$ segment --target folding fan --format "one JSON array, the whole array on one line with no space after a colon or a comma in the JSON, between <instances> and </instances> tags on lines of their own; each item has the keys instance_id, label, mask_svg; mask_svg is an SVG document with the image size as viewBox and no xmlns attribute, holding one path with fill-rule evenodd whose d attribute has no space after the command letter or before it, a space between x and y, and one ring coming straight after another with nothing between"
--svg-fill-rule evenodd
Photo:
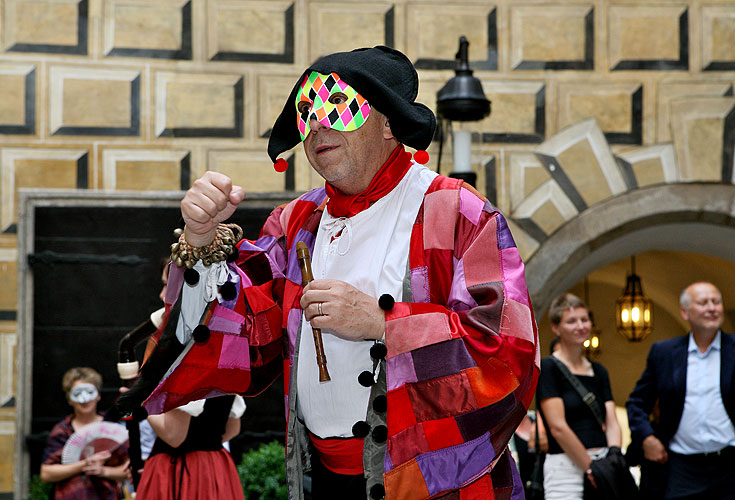
<instances>
[{"instance_id":1,"label":"folding fan","mask_svg":"<svg viewBox=\"0 0 735 500\"><path fill-rule=\"evenodd\" d=\"M80 430L73 433L66 442L62 451L62 464L71 463L85 459L101 451L108 451L112 452L128 440L128 432L124 425L112 422L103 421L86 425Z\"/></svg>"}]
</instances>

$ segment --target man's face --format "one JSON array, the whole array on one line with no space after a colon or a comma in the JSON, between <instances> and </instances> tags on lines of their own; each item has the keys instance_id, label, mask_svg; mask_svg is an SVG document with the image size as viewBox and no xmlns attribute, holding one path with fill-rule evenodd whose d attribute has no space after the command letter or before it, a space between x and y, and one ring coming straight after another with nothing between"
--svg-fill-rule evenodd
<instances>
[{"instance_id":1,"label":"man's face","mask_svg":"<svg viewBox=\"0 0 735 500\"><path fill-rule=\"evenodd\" d=\"M364 190L369 184L375 174L387 159L397 144L393 139L385 116L372 107L367 117L358 127L349 130L341 131L334 127L325 126L306 98L308 91L298 93L295 105L301 105L299 120L308 118L308 131L303 142L306 155L313 168L327 181L347 194L355 194ZM332 103L333 107L349 105L350 100L344 101L342 95L332 93L337 104ZM308 75L301 88L308 87Z\"/></svg>"},{"instance_id":2,"label":"man's face","mask_svg":"<svg viewBox=\"0 0 735 500\"><path fill-rule=\"evenodd\" d=\"M682 307L681 312L682 318L689 322L693 332L714 333L721 327L723 321L724 313L721 295L718 289L709 283L695 283L688 288L689 303L688 307Z\"/></svg>"}]
</instances>

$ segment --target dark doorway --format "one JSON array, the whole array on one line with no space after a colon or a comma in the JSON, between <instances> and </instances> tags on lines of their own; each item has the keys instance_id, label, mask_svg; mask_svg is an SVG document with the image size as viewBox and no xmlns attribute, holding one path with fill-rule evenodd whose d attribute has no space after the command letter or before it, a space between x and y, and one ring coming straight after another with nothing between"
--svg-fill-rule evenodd
<instances>
[{"instance_id":1,"label":"dark doorway","mask_svg":"<svg viewBox=\"0 0 735 500\"><path fill-rule=\"evenodd\" d=\"M91 366L103 375L104 385L99 408L103 411L111 406L121 384L116 369L118 343L123 336L145 320L150 313L162 306L159 296L161 288L161 259L166 256L174 239L172 230L181 223L178 203L167 206L36 206L34 212L34 252L27 256L33 283L33 310L32 405L31 434L27 440L31 457L31 475L38 472L46 436L54 424L71 412L60 386L63 373L72 366ZM235 460L241 450L284 435L283 386L281 380L257 398L249 399L242 427L243 433L231 443ZM231 220L241 225L247 238L256 239L261 226L276 201L241 206Z\"/></svg>"}]
</instances>

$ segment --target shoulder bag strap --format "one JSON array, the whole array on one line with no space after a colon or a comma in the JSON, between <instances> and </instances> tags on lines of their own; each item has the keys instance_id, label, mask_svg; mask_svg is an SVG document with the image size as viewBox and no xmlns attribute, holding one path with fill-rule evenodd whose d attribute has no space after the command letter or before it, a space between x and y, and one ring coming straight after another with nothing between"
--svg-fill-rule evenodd
<instances>
[{"instance_id":1,"label":"shoulder bag strap","mask_svg":"<svg viewBox=\"0 0 735 500\"><path fill-rule=\"evenodd\" d=\"M601 427L604 428L604 415L601 406L594 393L588 391L578 379L573 375L565 364L554 356L550 356L565 377L582 399L590 408L596 419Z\"/></svg>"}]
</instances>

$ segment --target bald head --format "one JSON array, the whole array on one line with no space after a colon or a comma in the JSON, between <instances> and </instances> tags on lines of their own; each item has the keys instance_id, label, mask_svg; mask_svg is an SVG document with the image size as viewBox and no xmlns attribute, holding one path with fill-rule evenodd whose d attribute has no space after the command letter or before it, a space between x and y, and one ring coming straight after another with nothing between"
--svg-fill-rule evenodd
<instances>
[{"instance_id":1,"label":"bald head","mask_svg":"<svg viewBox=\"0 0 735 500\"><path fill-rule=\"evenodd\" d=\"M721 292L712 283L706 282L695 282L686 287L682 292L680 296L680 311L683 319L689 322L693 332L712 335L718 331L722 325L724 314L724 310Z\"/></svg>"}]
</instances>

